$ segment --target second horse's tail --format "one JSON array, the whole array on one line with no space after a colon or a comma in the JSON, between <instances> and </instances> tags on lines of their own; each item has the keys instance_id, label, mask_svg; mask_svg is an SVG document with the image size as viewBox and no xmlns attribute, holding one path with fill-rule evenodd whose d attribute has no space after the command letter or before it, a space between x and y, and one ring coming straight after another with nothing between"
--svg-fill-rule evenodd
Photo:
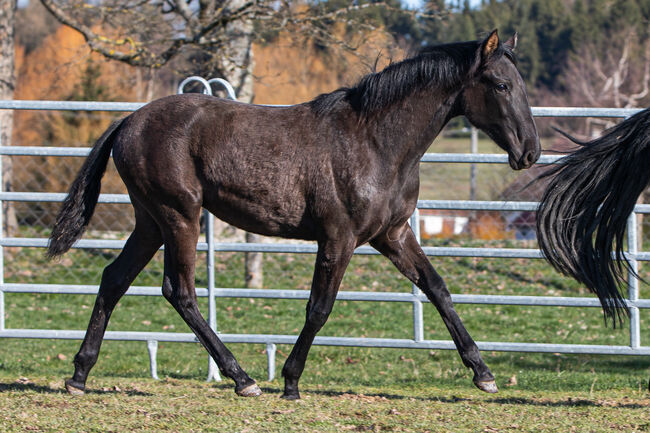
<instances>
[{"instance_id":1,"label":"second horse's tail","mask_svg":"<svg viewBox=\"0 0 650 433\"><path fill-rule=\"evenodd\" d=\"M623 251L627 219L634 207L639 196L650 183L650 108L627 119L609 130L602 136L589 142L581 142L569 137L573 141L582 146L579 150L561 159L558 165L551 168L541 177L551 177L542 199L537 214L537 234L540 247L546 258L557 270L578 280L599 297L606 319L611 318L614 325L621 322L628 311L622 290L629 265ZM615 260L611 257L614 248Z\"/></svg>"},{"instance_id":2,"label":"second horse's tail","mask_svg":"<svg viewBox=\"0 0 650 433\"><path fill-rule=\"evenodd\" d=\"M47 255L51 258L59 256L69 250L76 240L82 236L91 218L98 200L101 186L101 180L106 169L113 144L114 133L118 130L124 119L122 119L113 123L96 142L71 186L67 196L63 202L49 239Z\"/></svg>"}]
</instances>

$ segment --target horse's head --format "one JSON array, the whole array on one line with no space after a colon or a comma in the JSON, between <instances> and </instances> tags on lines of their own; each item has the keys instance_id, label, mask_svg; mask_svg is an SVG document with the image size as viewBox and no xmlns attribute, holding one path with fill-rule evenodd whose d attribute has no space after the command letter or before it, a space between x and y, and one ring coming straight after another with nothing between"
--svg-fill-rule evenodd
<instances>
[{"instance_id":1,"label":"horse's head","mask_svg":"<svg viewBox=\"0 0 650 433\"><path fill-rule=\"evenodd\" d=\"M508 153L510 166L516 170L530 167L539 158L541 151L536 126L531 113L524 82L516 67L513 54L517 41L517 33L505 43L500 42L495 29L489 36L479 43L471 81L464 89L461 96L464 114L471 123L482 130L503 149Z\"/></svg>"}]
</instances>

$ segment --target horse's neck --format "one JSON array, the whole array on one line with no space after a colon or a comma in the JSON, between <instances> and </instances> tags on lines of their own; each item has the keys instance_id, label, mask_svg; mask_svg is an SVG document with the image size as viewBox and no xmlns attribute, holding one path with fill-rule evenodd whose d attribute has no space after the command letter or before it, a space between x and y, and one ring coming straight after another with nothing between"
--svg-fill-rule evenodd
<instances>
[{"instance_id":1,"label":"horse's neck","mask_svg":"<svg viewBox=\"0 0 650 433\"><path fill-rule=\"evenodd\" d=\"M398 164L417 164L432 142L451 118L460 114L456 104L460 89L453 90L433 88L410 96L380 117L375 120L375 140L380 143L387 156L392 155Z\"/></svg>"}]
</instances>

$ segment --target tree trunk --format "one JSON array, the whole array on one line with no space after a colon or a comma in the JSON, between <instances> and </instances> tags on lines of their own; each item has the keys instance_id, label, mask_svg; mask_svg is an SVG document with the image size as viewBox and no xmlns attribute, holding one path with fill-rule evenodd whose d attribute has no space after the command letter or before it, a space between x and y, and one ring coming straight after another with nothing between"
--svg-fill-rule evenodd
<instances>
[{"instance_id":1,"label":"tree trunk","mask_svg":"<svg viewBox=\"0 0 650 433\"><path fill-rule=\"evenodd\" d=\"M252 48L252 41L253 23L249 19L230 23L227 29L229 43L225 50L222 62L222 69L225 77L233 86L239 101L251 103L254 97L253 84L253 73L254 64ZM263 257L262 253L246 253L245 262L245 275L246 287L253 288L261 288L263 284L263 268L262 263ZM251 233L246 233L246 242L251 243L261 242L261 236ZM234 0L230 2L230 9L236 9L242 7L247 0Z\"/></svg>"},{"instance_id":2,"label":"tree trunk","mask_svg":"<svg viewBox=\"0 0 650 433\"><path fill-rule=\"evenodd\" d=\"M16 9L16 0L0 0L0 100L12 100L15 84L14 59L14 17ZM11 144L13 121L13 112L9 110L0 110L0 135L1 145L6 146ZM13 202L5 202L2 210L7 236L11 236L17 230L17 222ZM12 159L8 157L2 157L2 185L3 191L10 191L12 182Z\"/></svg>"}]
</instances>

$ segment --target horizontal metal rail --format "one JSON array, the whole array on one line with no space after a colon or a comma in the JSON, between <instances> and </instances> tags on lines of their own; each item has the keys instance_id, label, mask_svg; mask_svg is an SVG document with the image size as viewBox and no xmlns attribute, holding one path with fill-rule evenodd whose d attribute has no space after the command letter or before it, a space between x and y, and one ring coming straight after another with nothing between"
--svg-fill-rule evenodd
<instances>
[{"instance_id":1,"label":"horizontal metal rail","mask_svg":"<svg viewBox=\"0 0 650 433\"><path fill-rule=\"evenodd\" d=\"M443 200L417 200L417 209L458 210L512 211L536 211L538 206L538 202L498 201ZM0 200L5 201L28 202L61 202L68 195L64 193L6 192L0 192ZM98 203L130 204L130 199L128 194L104 194L99 195ZM650 213L650 204L637 204L634 208L634 213Z\"/></svg>"},{"instance_id":2,"label":"horizontal metal rail","mask_svg":"<svg viewBox=\"0 0 650 433\"><path fill-rule=\"evenodd\" d=\"M59 101L37 100L0 100L0 109L25 110L85 111L130 112L136 110L147 104L139 102L109 102L87 101ZM642 110L640 109L573 107L532 107L531 110L533 115L537 117L601 117L624 118L629 117ZM263 104L267 106L288 107L288 105L269 105Z\"/></svg>"},{"instance_id":3,"label":"horizontal metal rail","mask_svg":"<svg viewBox=\"0 0 650 433\"><path fill-rule=\"evenodd\" d=\"M66 193L27 192L0 192L0 200L6 201L25 202L62 202L68 194ZM129 204L131 203L128 194L108 194L104 193L99 195L98 203Z\"/></svg>"},{"instance_id":4,"label":"horizontal metal rail","mask_svg":"<svg viewBox=\"0 0 650 433\"><path fill-rule=\"evenodd\" d=\"M37 146L0 146L0 155L19 156L41 156L74 157L86 157L90 153L91 147L59 147ZM487 163L508 164L508 156L501 154L483 154L461 153L427 153L422 158L421 162L434 163ZM562 157L558 155L542 155L537 162L539 164L553 164Z\"/></svg>"},{"instance_id":5,"label":"horizontal metal rail","mask_svg":"<svg viewBox=\"0 0 650 433\"><path fill-rule=\"evenodd\" d=\"M483 351L528 352L547 353L590 354L641 355L650 355L650 347L641 347L634 349L628 346L570 344L514 342L487 342L477 341L478 348ZM314 340L314 345L331 346L420 349L437 349L456 350L453 341L443 340L427 340L417 341L409 339L380 338L338 337L318 336ZM196 335L189 333L163 332L107 331L103 339L117 341L152 341L175 342L198 342ZM85 331L79 330L61 330L39 329L22 330L16 329L7 329L0 332L0 338L10 338L61 339L80 340L84 338ZM282 344L293 345L297 339L297 335L257 334L233 334L219 333L219 337L224 343L275 344Z\"/></svg>"},{"instance_id":6,"label":"horizontal metal rail","mask_svg":"<svg viewBox=\"0 0 650 433\"><path fill-rule=\"evenodd\" d=\"M432 257L473 257L496 258L517 258L540 259L544 257L539 249L528 248L484 248L462 247L421 247L425 254ZM250 252L314 254L318 251L315 243L293 243L289 244L277 243L249 243L237 242L229 243L215 243L214 252ZM120 240L83 239L76 242L72 247L78 249L122 249L126 241ZM48 240L44 238L1 238L0 247L34 247L47 248ZM639 252L635 254L625 253L625 257L642 261L650 261L650 252ZM355 254L366 255L379 255L375 249L369 246L362 246L355 249ZM197 242L197 251L207 251L207 242Z\"/></svg>"},{"instance_id":7,"label":"horizontal metal rail","mask_svg":"<svg viewBox=\"0 0 650 433\"><path fill-rule=\"evenodd\" d=\"M420 161L428 163L484 163L507 164L509 163L509 159L508 155L502 154L483 154L461 153L425 153ZM535 164L547 165L545 164L552 164L558 161L563 156L555 155L541 155Z\"/></svg>"},{"instance_id":8,"label":"horizontal metal rail","mask_svg":"<svg viewBox=\"0 0 650 433\"><path fill-rule=\"evenodd\" d=\"M122 112L131 112L137 110L147 104L140 102L111 102L89 101L63 101L41 100L0 100L0 109L21 110L37 110L60 111L91 111Z\"/></svg>"},{"instance_id":9,"label":"horizontal metal rail","mask_svg":"<svg viewBox=\"0 0 650 433\"><path fill-rule=\"evenodd\" d=\"M452 294L452 301L457 304L515 305L524 306L586 307L601 308L599 299L592 297L565 297L543 296ZM6 293L31 293L54 294L83 295L97 295L98 287L94 285L31 284L25 283L4 283L0 288ZM309 300L309 290L265 289L214 288L214 296L220 298L235 298L239 297L248 298L298 300ZM336 300L343 301L391 302L401 302L410 303L414 301L428 302L428 298L423 294L416 294L405 292L358 291L339 291ZM157 286L131 286L125 295L134 296L161 296L161 288ZM650 300L640 300L634 301L626 300L628 306L646 309L650 309ZM208 288L196 287L197 297L208 297Z\"/></svg>"}]
</instances>

